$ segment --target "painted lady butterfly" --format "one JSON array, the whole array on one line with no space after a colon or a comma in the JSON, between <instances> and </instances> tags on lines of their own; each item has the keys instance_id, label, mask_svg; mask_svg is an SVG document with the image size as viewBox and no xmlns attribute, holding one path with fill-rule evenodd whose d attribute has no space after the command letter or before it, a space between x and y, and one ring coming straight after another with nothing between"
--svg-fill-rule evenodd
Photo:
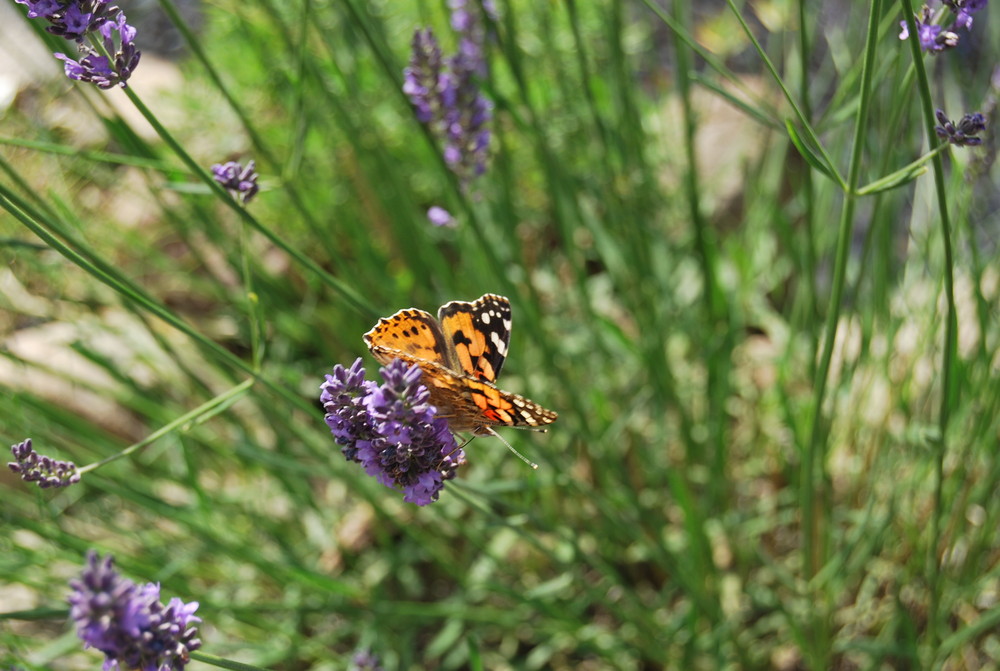
<instances>
[{"instance_id":1,"label":"painted lady butterfly","mask_svg":"<svg viewBox=\"0 0 1000 671\"><path fill-rule=\"evenodd\" d=\"M399 311L390 317L381 319L363 338L374 358L384 365L398 358L409 364L418 364L423 372L422 381L427 387L440 416L446 418L452 431L471 431L478 435L495 435L492 426L537 427L554 422L558 414L522 397L499 389L494 384L506 357L511 328L511 309L507 297L486 293L474 302L453 301L441 306L436 319L426 311L412 308Z\"/></svg>"}]
</instances>

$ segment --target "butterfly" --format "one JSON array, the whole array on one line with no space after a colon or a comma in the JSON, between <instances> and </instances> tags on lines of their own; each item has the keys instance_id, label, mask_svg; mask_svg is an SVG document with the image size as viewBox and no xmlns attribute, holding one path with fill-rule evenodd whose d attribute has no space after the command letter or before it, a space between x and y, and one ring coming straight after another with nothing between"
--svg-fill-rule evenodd
<instances>
[{"instance_id":1,"label":"butterfly","mask_svg":"<svg viewBox=\"0 0 1000 671\"><path fill-rule=\"evenodd\" d=\"M382 318L363 338L374 358L386 366L394 359L401 359L408 364L418 364L422 370L421 380L429 390L431 403L438 409L437 415L446 419L452 431L471 431L477 435L496 435L491 427L502 426L535 428L555 422L558 414L520 396L500 389L494 384L506 358L511 329L511 308L508 298L493 294L485 294L474 302L452 301L440 307L436 320L429 312L413 308L401 310L387 318Z\"/></svg>"}]
</instances>

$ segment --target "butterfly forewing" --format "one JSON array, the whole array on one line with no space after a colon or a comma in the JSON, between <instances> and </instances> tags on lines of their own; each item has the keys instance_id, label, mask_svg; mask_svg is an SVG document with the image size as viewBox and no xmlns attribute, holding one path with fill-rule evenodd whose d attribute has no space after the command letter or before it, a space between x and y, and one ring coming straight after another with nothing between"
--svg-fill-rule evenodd
<instances>
[{"instance_id":1,"label":"butterfly forewing","mask_svg":"<svg viewBox=\"0 0 1000 671\"><path fill-rule=\"evenodd\" d=\"M404 352L417 359L435 362L450 368L455 368L459 365L458 358L443 333L440 325L431 314L425 311L411 308L399 311L388 318L383 318L368 332L363 335L363 340L382 365L387 365L395 356L383 361L375 352L376 347L388 350L396 350Z\"/></svg>"},{"instance_id":2,"label":"butterfly forewing","mask_svg":"<svg viewBox=\"0 0 1000 671\"><path fill-rule=\"evenodd\" d=\"M492 294L486 294L474 302L452 301L442 306L437 313L445 337L455 349L462 372L485 381L494 382L499 374L507 355L512 323L510 305L507 298Z\"/></svg>"}]
</instances>

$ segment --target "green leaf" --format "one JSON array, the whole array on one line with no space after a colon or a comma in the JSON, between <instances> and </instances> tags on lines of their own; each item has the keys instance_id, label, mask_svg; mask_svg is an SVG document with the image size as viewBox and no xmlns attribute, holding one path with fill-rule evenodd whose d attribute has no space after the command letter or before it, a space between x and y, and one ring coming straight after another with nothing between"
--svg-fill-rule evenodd
<instances>
[{"instance_id":1,"label":"green leaf","mask_svg":"<svg viewBox=\"0 0 1000 671\"><path fill-rule=\"evenodd\" d=\"M902 168L865 186L858 189L857 194L861 196L884 192L906 184L926 173L928 169L926 163L930 161L938 151L934 151L924 156Z\"/></svg>"},{"instance_id":2,"label":"green leaf","mask_svg":"<svg viewBox=\"0 0 1000 671\"><path fill-rule=\"evenodd\" d=\"M811 166L830 179L834 179L833 173L829 167L823 161L802 139L792 122L789 118L785 123L789 138L800 154L807 162Z\"/></svg>"}]
</instances>

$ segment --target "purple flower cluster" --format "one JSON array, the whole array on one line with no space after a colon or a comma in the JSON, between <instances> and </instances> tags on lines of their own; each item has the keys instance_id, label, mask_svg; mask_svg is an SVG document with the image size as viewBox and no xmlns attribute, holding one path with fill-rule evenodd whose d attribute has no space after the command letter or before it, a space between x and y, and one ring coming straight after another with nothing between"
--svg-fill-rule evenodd
<instances>
[{"instance_id":1,"label":"purple flower cluster","mask_svg":"<svg viewBox=\"0 0 1000 671\"><path fill-rule=\"evenodd\" d=\"M384 671L379 658L377 655L368 650L360 650L355 653L349 666L347 671Z\"/></svg>"},{"instance_id":2,"label":"purple flower cluster","mask_svg":"<svg viewBox=\"0 0 1000 671\"><path fill-rule=\"evenodd\" d=\"M934 24L931 9L924 4L920 15L915 16L917 35L921 50L935 54L957 45L959 40L958 29L971 30L973 23L973 15L986 7L988 0L942 0L944 5L954 14L954 21L947 31L943 26ZM966 114L957 122L950 121L942 110L938 109L935 114L940 125L935 127L936 135L954 146L979 146L983 140L976 136L986 129L986 117L980 113ZM902 29L899 37L902 41L909 37L908 27L905 20L900 22Z\"/></svg>"},{"instance_id":3,"label":"purple flower cluster","mask_svg":"<svg viewBox=\"0 0 1000 671\"><path fill-rule=\"evenodd\" d=\"M322 385L320 399L326 412L325 420L347 460L361 463L366 472L384 485L401 489L404 493L404 501L423 506L437 500L446 480L453 478L465 458L444 418L436 417L436 408L429 403L430 392L420 382L422 371L418 365L408 366L398 358L380 370L384 383L380 385L365 378L365 372L359 357L348 370L338 364Z\"/></svg>"},{"instance_id":4,"label":"purple flower cluster","mask_svg":"<svg viewBox=\"0 0 1000 671\"><path fill-rule=\"evenodd\" d=\"M464 187L485 171L490 139L488 124L492 117L492 104L480 91L477 80L487 76L486 63L483 54L486 32L483 13L478 2L468 4L466 0L450 0L452 27L459 37L459 48L454 55L444 59L439 42L430 28L415 30L409 66L404 70L405 77L403 90L414 106L417 119L427 125L442 144L444 160ZM490 1L481 4L488 17L495 20L495 9Z\"/></svg>"},{"instance_id":5,"label":"purple flower cluster","mask_svg":"<svg viewBox=\"0 0 1000 671\"><path fill-rule=\"evenodd\" d=\"M79 578L69 583L73 591L67 599L71 607L70 614L76 625L78 635L87 648L96 648L106 655L103 671L182 671L189 660L189 653L201 646L194 623L201 620L193 614L198 608L198 602L186 603L175 597L165 607L160 601L160 585L151 583L138 585L119 575L113 566L113 557L109 555L102 559L93 550L87 554L87 564Z\"/></svg>"},{"instance_id":6,"label":"purple flower cluster","mask_svg":"<svg viewBox=\"0 0 1000 671\"><path fill-rule=\"evenodd\" d=\"M943 110L937 109L936 115L940 125L934 128L939 137L956 146L974 146L982 144L982 139L975 136L986 129L985 116L980 113L966 114L957 122L950 121Z\"/></svg>"},{"instance_id":7,"label":"purple flower cluster","mask_svg":"<svg viewBox=\"0 0 1000 671\"><path fill-rule=\"evenodd\" d=\"M973 23L973 14L986 7L988 0L943 0L943 4L951 10L955 17L953 23L947 30L941 25L934 24L931 9L925 5L922 9L920 14L914 17L917 30L917 36L922 50L932 53L937 53L956 46L959 41L958 29L970 30ZM909 31L906 21L902 20L900 24L902 29L899 37L901 41L909 38Z\"/></svg>"},{"instance_id":8,"label":"purple flower cluster","mask_svg":"<svg viewBox=\"0 0 1000 671\"><path fill-rule=\"evenodd\" d=\"M486 32L483 11L492 22L498 21L498 17L494 3L490 0L483 1L480 7L479 0L472 0L471 8L468 0L449 0L449 6L451 10L450 25L459 37L459 50L453 59L460 59L462 68L467 68L484 78L487 74L485 62L483 56L483 46L486 40Z\"/></svg>"},{"instance_id":9,"label":"purple flower cluster","mask_svg":"<svg viewBox=\"0 0 1000 671\"><path fill-rule=\"evenodd\" d=\"M986 7L988 0L943 0L943 4L949 8L955 15L954 26L968 30L972 28L973 20L972 15L977 12Z\"/></svg>"},{"instance_id":10,"label":"purple flower cluster","mask_svg":"<svg viewBox=\"0 0 1000 671\"><path fill-rule=\"evenodd\" d=\"M240 163L232 161L222 164L214 164L211 169L215 180L228 190L234 197L239 199L243 204L247 204L259 191L259 187L257 183L258 175L255 169L255 162L251 159L244 168Z\"/></svg>"},{"instance_id":11,"label":"purple flower cluster","mask_svg":"<svg viewBox=\"0 0 1000 671\"><path fill-rule=\"evenodd\" d=\"M125 15L109 0L14 0L28 6L28 18L43 18L51 24L45 29L52 33L80 43L80 56L78 61L59 51L53 55L64 62L65 74L69 78L94 84L103 90L118 85L124 87L138 64L141 55L134 43L136 32L135 28L127 24ZM85 44L84 39L89 35L93 44Z\"/></svg>"},{"instance_id":12,"label":"purple flower cluster","mask_svg":"<svg viewBox=\"0 0 1000 671\"><path fill-rule=\"evenodd\" d=\"M51 24L45 30L69 40L80 41L89 33L97 29L113 13L120 9L109 0L15 0L16 3L28 6L28 18L43 18Z\"/></svg>"},{"instance_id":13,"label":"purple flower cluster","mask_svg":"<svg viewBox=\"0 0 1000 671\"><path fill-rule=\"evenodd\" d=\"M30 438L11 447L11 451L17 462L8 462L8 466L13 472L18 473L24 482L37 482L40 488L53 488L66 487L81 481L76 465L71 462L58 460L39 454L32 448L32 441Z\"/></svg>"},{"instance_id":14,"label":"purple flower cluster","mask_svg":"<svg viewBox=\"0 0 1000 671\"><path fill-rule=\"evenodd\" d=\"M136 33L135 28L127 24L125 15L119 11L114 20L107 20L98 27L104 49L111 58L102 54L91 48L82 48L83 55L78 62L61 53L55 53L56 58L65 61L65 73L69 78L94 84L102 89L109 89L116 85L126 87L126 82L137 65L141 55L133 43Z\"/></svg>"}]
</instances>

